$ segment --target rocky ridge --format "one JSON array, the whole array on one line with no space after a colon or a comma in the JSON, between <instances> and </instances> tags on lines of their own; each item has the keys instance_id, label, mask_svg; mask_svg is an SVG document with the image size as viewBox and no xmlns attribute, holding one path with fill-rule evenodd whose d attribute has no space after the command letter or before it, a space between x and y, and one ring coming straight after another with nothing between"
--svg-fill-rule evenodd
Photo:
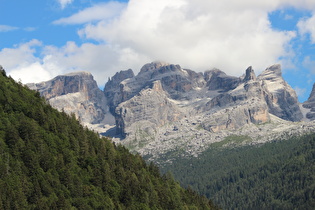
<instances>
[{"instance_id":1,"label":"rocky ridge","mask_svg":"<svg viewBox=\"0 0 315 210\"><path fill-rule=\"evenodd\" d=\"M315 131L313 122L302 122L314 120L311 114L315 113L315 92L304 105L299 104L295 91L283 80L281 73L281 66L277 64L269 67L257 77L252 67L247 68L244 75L240 77L227 76L223 71L217 69L209 70L202 73L198 73L180 66L161 62L152 62L143 66L137 75L130 69L118 72L106 83L103 92L99 90L92 76L84 73L61 76L47 82L29 85L40 92L54 106L63 110L76 113L84 123L95 125L97 131L101 132L107 129L106 125L110 122L112 127L114 115L116 127L103 134L114 136L113 141L126 145L130 149L155 160L164 155L170 153L196 156L214 143L220 142L224 145L235 144L230 142L226 143L226 137L233 135L242 136L246 139L238 145L251 144L257 144L294 135ZM85 104L89 104L91 108L86 108Z\"/></svg>"},{"instance_id":2,"label":"rocky ridge","mask_svg":"<svg viewBox=\"0 0 315 210\"><path fill-rule=\"evenodd\" d=\"M51 105L61 111L63 111L69 114L74 113L79 120L85 125L92 128L97 128L92 125L107 124L114 124L114 117L110 114L109 109L106 98L103 92L98 88L97 84L92 75L88 72L76 72L68 74L57 76L51 80L44 82L35 84L31 83L26 85L31 89L39 91L42 96L44 96Z\"/></svg>"}]
</instances>

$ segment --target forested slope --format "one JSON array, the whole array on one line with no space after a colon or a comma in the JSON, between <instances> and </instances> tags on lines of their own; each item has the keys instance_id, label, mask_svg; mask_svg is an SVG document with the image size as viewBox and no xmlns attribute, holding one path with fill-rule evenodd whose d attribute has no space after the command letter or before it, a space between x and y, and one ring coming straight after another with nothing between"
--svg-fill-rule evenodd
<instances>
[{"instance_id":1,"label":"forested slope","mask_svg":"<svg viewBox=\"0 0 315 210\"><path fill-rule=\"evenodd\" d=\"M225 209L314 209L315 203L315 134L311 134L302 137L298 137L287 140L268 143L261 145L231 148L233 147L222 147L222 145L217 145L211 148L197 158L187 159L180 158L173 161L173 165L166 165L163 170L170 170L176 179L185 186L189 185L194 189L205 195L209 198L218 203ZM234 137L238 140L241 137Z\"/></svg>"},{"instance_id":2,"label":"forested slope","mask_svg":"<svg viewBox=\"0 0 315 210\"><path fill-rule=\"evenodd\" d=\"M209 200L197 194L191 190L185 190L169 175L161 176L157 167L152 164L148 164L138 155L133 155L122 146L116 146L107 139L101 138L95 133L81 126L74 116L69 116L54 109L41 98L38 93L15 83L13 79L7 77L4 70L0 68L0 209L145 209L211 209L215 208Z\"/></svg>"}]
</instances>

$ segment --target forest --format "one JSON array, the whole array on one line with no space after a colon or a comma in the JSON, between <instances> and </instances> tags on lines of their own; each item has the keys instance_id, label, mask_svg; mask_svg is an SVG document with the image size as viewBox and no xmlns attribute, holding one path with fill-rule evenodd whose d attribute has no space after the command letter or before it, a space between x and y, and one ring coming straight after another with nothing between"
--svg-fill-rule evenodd
<instances>
[{"instance_id":1,"label":"forest","mask_svg":"<svg viewBox=\"0 0 315 210\"><path fill-rule=\"evenodd\" d=\"M190 188L182 188L170 173L160 174L159 168L152 163L146 163L141 156L132 154L122 146L113 144L109 139L102 137L82 126L76 119L74 115L69 116L63 112L59 112L51 107L37 92L30 90L6 75L4 70L0 68L0 209L108 209L218 209L215 205L204 196L200 196Z\"/></svg>"},{"instance_id":2,"label":"forest","mask_svg":"<svg viewBox=\"0 0 315 210\"><path fill-rule=\"evenodd\" d=\"M224 209L314 209L315 203L315 134L310 134L300 137L292 137L291 139L280 141L275 141L259 145L236 147L225 147L215 144L197 158L178 158L173 160L172 164L168 164L161 166L162 171L171 171L176 179L185 187L189 186L193 189L206 196L214 202L219 204ZM235 141L239 141L241 137L235 136Z\"/></svg>"}]
</instances>

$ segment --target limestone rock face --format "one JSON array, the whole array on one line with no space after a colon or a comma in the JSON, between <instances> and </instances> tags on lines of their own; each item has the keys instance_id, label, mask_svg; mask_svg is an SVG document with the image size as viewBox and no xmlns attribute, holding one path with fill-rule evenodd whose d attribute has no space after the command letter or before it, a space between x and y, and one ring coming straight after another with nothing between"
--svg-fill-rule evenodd
<instances>
[{"instance_id":1,"label":"limestone rock face","mask_svg":"<svg viewBox=\"0 0 315 210\"><path fill-rule=\"evenodd\" d=\"M88 73L82 72L59 76L49 81L37 84L28 84L34 89L38 90L55 107L68 113L74 112L83 123L98 123L106 127L107 123L116 124L105 135L115 136L113 140L123 144L142 155L159 155L174 151L184 151L191 154L205 150L211 143L222 141L227 136L236 134L249 136L256 138L255 142L266 141L292 134L299 134L313 129L313 125L304 124L300 126L294 122L302 120L303 116L295 91L286 83L282 77L280 65L274 65L268 68L256 77L254 70L251 66L244 71L244 75L240 77L229 76L219 69L215 69L201 73L180 67L182 66L161 62L153 62L144 65L136 76L131 69L116 73L106 84L103 93L98 87L92 76ZM303 113L307 110L306 117L310 120L315 119L315 84L312 93L308 101L303 104ZM273 127L274 123L280 127Z\"/></svg>"},{"instance_id":2,"label":"limestone rock face","mask_svg":"<svg viewBox=\"0 0 315 210\"><path fill-rule=\"evenodd\" d=\"M63 110L67 113L74 113L79 120L84 124L95 124L103 122L105 120L105 116L108 115L108 109L106 99L103 92L99 89L96 82L91 74L87 72L77 72L74 73L58 76L51 80L45 82L34 84L27 84L30 88L39 91L41 95L45 97L51 105L59 110ZM113 121L113 117L112 119L108 119L109 121Z\"/></svg>"},{"instance_id":3,"label":"limestone rock face","mask_svg":"<svg viewBox=\"0 0 315 210\"><path fill-rule=\"evenodd\" d=\"M268 122L270 121L270 117L267 104L264 98L264 91L260 83L261 82L256 81L256 77L253 70L250 66L246 71L246 75L242 82L238 80L238 86L229 91L224 92L214 97L207 103L201 107L201 112L209 112L209 118L203 122L203 127L207 130L213 132L217 132L223 129L228 129L233 130L238 129L242 127L247 124L258 124Z\"/></svg>"},{"instance_id":4,"label":"limestone rock face","mask_svg":"<svg viewBox=\"0 0 315 210\"><path fill-rule=\"evenodd\" d=\"M303 105L304 108L307 109L307 112L305 117L309 120L315 120L315 83L314 83L311 93L307 101L304 102Z\"/></svg>"},{"instance_id":5,"label":"limestone rock face","mask_svg":"<svg viewBox=\"0 0 315 210\"><path fill-rule=\"evenodd\" d=\"M109 102L110 109L116 118L117 133L122 132L124 136L133 135L132 129L128 129L139 119L143 120L142 117L138 118L137 115L144 116L140 107L147 107L144 102L150 103L150 107L156 107L152 109L158 109L160 102L156 103L151 99L145 99L152 96L146 95L143 91L152 90L158 83L163 93L163 100L166 99L172 103L172 110L175 109L182 113L188 118L192 115L209 116L206 118L203 117L202 124L203 128L211 132L216 132L223 129L234 130L238 129L247 124L258 124L270 122L270 113L285 120L298 121L303 118L295 92L282 78L280 65L275 65L268 68L260 75L257 78L252 67L248 67L243 77L235 77L226 75L223 71L216 69L211 70L204 73L197 73L191 70L183 69L178 65L169 64L161 62L153 62L144 65L136 76L128 72L121 72L116 74L105 87L104 91L108 99L115 102ZM151 115L149 122L157 128L160 128L164 123L159 119L152 120L160 115ZM154 95L157 99L161 100L161 95L158 96ZM140 106L137 108L130 108L136 106ZM139 103L140 98L143 103ZM130 114L125 114L126 110ZM168 116L171 112L166 112Z\"/></svg>"},{"instance_id":6,"label":"limestone rock face","mask_svg":"<svg viewBox=\"0 0 315 210\"><path fill-rule=\"evenodd\" d=\"M299 107L299 105L295 91L288 85L286 81L282 78L281 67L279 64L268 67L264 72L263 72L256 78L262 82L262 86L266 92L265 98L269 108L269 112L283 119L291 121L299 121L304 117Z\"/></svg>"},{"instance_id":7,"label":"limestone rock face","mask_svg":"<svg viewBox=\"0 0 315 210\"><path fill-rule=\"evenodd\" d=\"M176 121L182 118L183 115L177 107L167 96L161 85L161 81L157 80L152 83L152 86L142 90L140 93L133 97L129 100L122 103L117 106L116 111L116 120L117 132L125 137L127 133L131 137L135 132L135 131L140 129L148 135L154 135L155 129L168 123Z\"/></svg>"}]
</instances>

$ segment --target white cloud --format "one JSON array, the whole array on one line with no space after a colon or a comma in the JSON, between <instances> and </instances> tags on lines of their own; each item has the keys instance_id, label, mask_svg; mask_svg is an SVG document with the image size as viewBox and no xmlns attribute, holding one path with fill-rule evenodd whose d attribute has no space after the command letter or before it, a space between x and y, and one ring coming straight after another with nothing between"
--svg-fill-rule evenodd
<instances>
[{"instance_id":1,"label":"white cloud","mask_svg":"<svg viewBox=\"0 0 315 210\"><path fill-rule=\"evenodd\" d=\"M32 41L19 45L15 46L15 48L6 48L0 51L0 63L7 72L7 74L11 76L16 80L20 80L24 83L39 82L48 80L58 75L76 71L90 71L100 86L104 86L107 78L113 76L114 72L131 68L136 68L142 65L144 61L149 63L149 59L140 56L131 49L126 48L124 49L112 47L108 45L99 45L88 43L78 46L73 42L69 42L64 46L60 48L53 46L43 46L42 43L37 40L32 40ZM39 50L42 55L37 56Z\"/></svg>"},{"instance_id":2,"label":"white cloud","mask_svg":"<svg viewBox=\"0 0 315 210\"><path fill-rule=\"evenodd\" d=\"M63 18L60 19L53 22L55 24L79 24L86 23L88 22L101 20L108 19L112 18L116 16L125 8L126 4L114 1L113 1L105 3L101 3L85 9L69 17Z\"/></svg>"},{"instance_id":3,"label":"white cloud","mask_svg":"<svg viewBox=\"0 0 315 210\"><path fill-rule=\"evenodd\" d=\"M35 82L39 82L50 79L53 71L49 71L52 69L45 68L45 63L43 63L42 59L35 56L36 52L36 48L41 47L42 43L35 39L25 43L15 46L15 48L5 48L0 51L0 62L9 75L16 80L20 80L24 83Z\"/></svg>"},{"instance_id":4,"label":"white cloud","mask_svg":"<svg viewBox=\"0 0 315 210\"><path fill-rule=\"evenodd\" d=\"M65 7L73 2L73 0L57 0L61 7L61 9L64 9Z\"/></svg>"},{"instance_id":5,"label":"white cloud","mask_svg":"<svg viewBox=\"0 0 315 210\"><path fill-rule=\"evenodd\" d=\"M83 37L102 41L125 48L129 48L140 55L145 55L154 60L164 60L173 63L177 63L185 67L197 70L203 70L214 67L220 68L228 73L239 76L250 64L259 71L274 63L281 62L277 59L281 56L288 56L291 52L287 50L289 41L295 36L295 32L284 32L272 30L268 18L268 13L278 7L281 2L273 1L233 1L177 0L172 1L164 0L159 1L149 0L130 0L127 8L119 18L110 23L104 21L87 25L78 33Z\"/></svg>"},{"instance_id":6,"label":"white cloud","mask_svg":"<svg viewBox=\"0 0 315 210\"><path fill-rule=\"evenodd\" d=\"M268 16L270 12L290 6L305 9L315 8L314 0L297 1L293 0L267 0L263 1L241 0L237 1L223 0L219 1L215 0L130 0L127 4L115 2L98 4L80 11L72 16L56 20L54 24L84 24L78 32L81 37L101 41L97 44L87 43L80 45L70 41L62 47L48 46L43 46L38 43L28 43L18 46L13 49L5 49L0 52L0 63L7 69L17 75L24 72L30 75L30 68L38 76L33 82L69 72L74 71L90 71L101 87L106 82L108 77L113 76L115 72L126 69L131 68L136 72L146 63L156 60L161 60L180 65L185 68L201 71L215 67L219 68L229 74L238 76L242 75L248 66L252 65L257 74L274 63L281 63L287 66L293 65L290 59L295 55L290 45L290 41L297 35L295 31L277 31L272 29ZM41 53L40 57L36 55L38 46ZM20 78L24 82L31 79Z\"/></svg>"},{"instance_id":7,"label":"white cloud","mask_svg":"<svg viewBox=\"0 0 315 210\"><path fill-rule=\"evenodd\" d=\"M313 14L313 16L309 18L304 19L299 21L297 26L298 26L299 31L302 35L309 34L310 34L310 37L312 44L315 44L315 14Z\"/></svg>"},{"instance_id":8,"label":"white cloud","mask_svg":"<svg viewBox=\"0 0 315 210\"><path fill-rule=\"evenodd\" d=\"M25 66L21 66L15 69L12 69L9 73L9 75L17 81L20 81L25 84L34 82L37 83L42 81L46 81L50 79L51 79L52 75L51 76L50 72L43 68L42 64L38 63L40 62L36 62L34 63L30 63L29 65Z\"/></svg>"},{"instance_id":9,"label":"white cloud","mask_svg":"<svg viewBox=\"0 0 315 210\"><path fill-rule=\"evenodd\" d=\"M0 25L0 32L6 32L16 30L19 28L17 27L5 25Z\"/></svg>"},{"instance_id":10,"label":"white cloud","mask_svg":"<svg viewBox=\"0 0 315 210\"><path fill-rule=\"evenodd\" d=\"M16 68L19 66L29 65L27 64L39 61L39 58L35 57L34 54L36 50L35 49L35 48L40 46L43 44L39 41L34 39L34 40L29 41L29 42L18 45L17 45L13 48L5 48L0 51L0 61L1 65L7 69L11 69Z\"/></svg>"}]
</instances>

